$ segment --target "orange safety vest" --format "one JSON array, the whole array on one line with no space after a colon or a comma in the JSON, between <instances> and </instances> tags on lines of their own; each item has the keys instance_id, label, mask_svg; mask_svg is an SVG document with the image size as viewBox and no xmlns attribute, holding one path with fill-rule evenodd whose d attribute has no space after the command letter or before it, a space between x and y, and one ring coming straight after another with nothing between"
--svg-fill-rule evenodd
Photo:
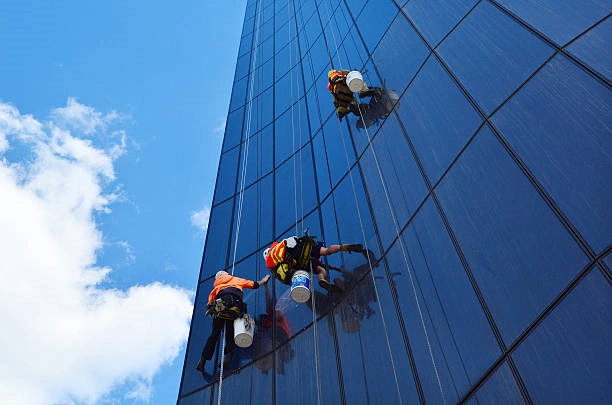
<instances>
[{"instance_id":1,"label":"orange safety vest","mask_svg":"<svg viewBox=\"0 0 612 405\"><path fill-rule=\"evenodd\" d=\"M266 259L266 267L273 268L280 263L284 261L286 248L286 243L284 240L281 242L274 242L270 248L268 256Z\"/></svg>"},{"instance_id":2,"label":"orange safety vest","mask_svg":"<svg viewBox=\"0 0 612 405\"><path fill-rule=\"evenodd\" d=\"M238 288L241 292L244 288L255 289L255 282L241 278L232 276L228 274L224 274L217 278L214 283L214 289L210 292L208 302L210 304L214 301L218 293L222 290L229 287Z\"/></svg>"}]
</instances>

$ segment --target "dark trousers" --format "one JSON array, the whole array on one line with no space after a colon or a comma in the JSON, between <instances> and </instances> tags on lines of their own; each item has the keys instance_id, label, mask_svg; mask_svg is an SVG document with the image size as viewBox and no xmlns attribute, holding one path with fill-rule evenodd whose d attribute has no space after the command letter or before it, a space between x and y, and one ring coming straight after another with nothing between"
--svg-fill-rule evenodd
<instances>
[{"instance_id":1,"label":"dark trousers","mask_svg":"<svg viewBox=\"0 0 612 405\"><path fill-rule=\"evenodd\" d=\"M213 319L213 329L205 344L202 354L202 360L210 360L213 356L216 344L223 329L226 327L225 336L225 355L232 353L235 349L234 334L234 320L217 319Z\"/></svg>"}]
</instances>

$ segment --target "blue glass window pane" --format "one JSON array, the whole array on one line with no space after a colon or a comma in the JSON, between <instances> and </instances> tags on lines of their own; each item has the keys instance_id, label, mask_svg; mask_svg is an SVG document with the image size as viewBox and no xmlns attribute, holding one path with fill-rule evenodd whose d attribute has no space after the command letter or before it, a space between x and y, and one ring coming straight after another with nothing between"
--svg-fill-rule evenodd
<instances>
[{"instance_id":1,"label":"blue glass window pane","mask_svg":"<svg viewBox=\"0 0 612 405\"><path fill-rule=\"evenodd\" d=\"M277 25L278 28L276 34L275 33L276 47L279 49L283 48L285 45L295 38L296 34L295 20L292 18L286 22L281 25ZM286 5L285 7L285 11L278 14L287 16ZM295 11L291 10L291 14Z\"/></svg>"},{"instance_id":2,"label":"blue glass window pane","mask_svg":"<svg viewBox=\"0 0 612 405\"><path fill-rule=\"evenodd\" d=\"M477 2L477 0L456 0L452 1L436 0L411 0L402 8L429 43L431 47L435 47L448 33L472 8Z\"/></svg>"},{"instance_id":3,"label":"blue glass window pane","mask_svg":"<svg viewBox=\"0 0 612 405\"><path fill-rule=\"evenodd\" d=\"M276 82L275 92L276 96L275 103L275 110L277 117L283 113L297 100L303 96L303 84L301 66L297 65L296 67Z\"/></svg>"},{"instance_id":4,"label":"blue glass window pane","mask_svg":"<svg viewBox=\"0 0 612 405\"><path fill-rule=\"evenodd\" d=\"M238 58L236 68L235 75L235 79L237 80L247 75L249 72L250 67L251 63L251 55L252 54L248 53Z\"/></svg>"},{"instance_id":5,"label":"blue glass window pane","mask_svg":"<svg viewBox=\"0 0 612 405\"><path fill-rule=\"evenodd\" d=\"M378 257L380 253L367 199L358 167L355 167L343 180L333 192L336 206L336 216L338 225L339 235L342 243L360 243L372 250ZM351 264L351 261L362 259L362 255L348 254L347 263Z\"/></svg>"},{"instance_id":6,"label":"blue glass window pane","mask_svg":"<svg viewBox=\"0 0 612 405\"><path fill-rule=\"evenodd\" d=\"M384 84L387 89L396 91L399 96L403 91L424 62L430 51L425 44L410 25L403 15L399 14L389 29L376 49L373 56L375 64L382 78Z\"/></svg>"},{"instance_id":7,"label":"blue glass window pane","mask_svg":"<svg viewBox=\"0 0 612 405\"><path fill-rule=\"evenodd\" d=\"M436 192L465 257L506 343L511 344L587 263L588 259L580 248L520 169L503 148L488 127L484 127L440 184Z\"/></svg>"},{"instance_id":8,"label":"blue glass window pane","mask_svg":"<svg viewBox=\"0 0 612 405\"><path fill-rule=\"evenodd\" d=\"M315 0L304 0L306 1L302 1L297 5L298 11L298 13L302 15L306 19L316 12L316 5Z\"/></svg>"},{"instance_id":9,"label":"blue glass window pane","mask_svg":"<svg viewBox=\"0 0 612 405\"><path fill-rule=\"evenodd\" d=\"M346 2L350 11L353 16L358 16L361 11L367 0L346 0Z\"/></svg>"},{"instance_id":10,"label":"blue glass window pane","mask_svg":"<svg viewBox=\"0 0 612 405\"><path fill-rule=\"evenodd\" d=\"M472 383L478 380L501 353L490 325L436 207L432 200L428 199L417 215L412 225L408 227L402 236L407 253L409 266L425 305L421 309L427 312L437 342L441 345L440 349L444 352L444 365L452 375L459 397L466 393ZM394 278L399 295L405 297L406 303L414 301L414 293L406 269L406 263L402 257L397 257L395 266L390 262L390 267L402 273ZM413 310L412 319L416 318L415 308L411 305L405 305L402 311L408 313Z\"/></svg>"},{"instance_id":11,"label":"blue glass window pane","mask_svg":"<svg viewBox=\"0 0 612 405\"><path fill-rule=\"evenodd\" d=\"M242 56L251 51L253 39L253 35L250 32L247 36L243 36L241 39L238 55L238 56Z\"/></svg>"},{"instance_id":12,"label":"blue glass window pane","mask_svg":"<svg viewBox=\"0 0 612 405\"><path fill-rule=\"evenodd\" d=\"M225 152L232 148L240 143L242 136L242 129L244 109L239 109L227 115L225 131L223 146L222 151Z\"/></svg>"},{"instance_id":13,"label":"blue glass window pane","mask_svg":"<svg viewBox=\"0 0 612 405\"><path fill-rule=\"evenodd\" d=\"M609 2L598 0L566 0L562 1L552 0L499 0L499 3L530 25L558 44L562 46L584 31L593 24L607 15L611 11Z\"/></svg>"},{"instance_id":14,"label":"blue glass window pane","mask_svg":"<svg viewBox=\"0 0 612 405\"><path fill-rule=\"evenodd\" d=\"M268 87L272 85L274 81L273 72L273 61L270 59L263 65L258 69L258 74L254 77L255 85L258 90L258 93L260 93L264 90L268 89Z\"/></svg>"},{"instance_id":15,"label":"blue glass window pane","mask_svg":"<svg viewBox=\"0 0 612 405\"><path fill-rule=\"evenodd\" d=\"M294 226L297 221L314 208L317 202L314 186L314 177L310 145L308 145L300 151L276 170L276 229L277 233L281 233Z\"/></svg>"},{"instance_id":16,"label":"blue glass window pane","mask_svg":"<svg viewBox=\"0 0 612 405\"><path fill-rule=\"evenodd\" d=\"M230 224L232 220L233 198L223 203L212 208L210 216L209 225L207 233L207 240L203 260L203 268L202 279L214 275L216 272L225 268L229 242Z\"/></svg>"},{"instance_id":17,"label":"blue glass window pane","mask_svg":"<svg viewBox=\"0 0 612 405\"><path fill-rule=\"evenodd\" d=\"M324 71L320 72L319 76L315 78L313 86L316 90L317 97L309 99L317 102L323 125L330 114L336 111L333 105L333 97L327 88L328 78L328 73L329 69Z\"/></svg>"},{"instance_id":18,"label":"blue glass window pane","mask_svg":"<svg viewBox=\"0 0 612 405\"><path fill-rule=\"evenodd\" d=\"M610 253L606 255L604 259L604 263L607 265L609 270L612 270L612 253Z\"/></svg>"},{"instance_id":19,"label":"blue glass window pane","mask_svg":"<svg viewBox=\"0 0 612 405\"><path fill-rule=\"evenodd\" d=\"M612 52L610 52L610 47L609 38L612 38L612 16L608 18L589 31L567 47L567 51L579 59L579 60L599 73L609 80L612 80Z\"/></svg>"},{"instance_id":20,"label":"blue glass window pane","mask_svg":"<svg viewBox=\"0 0 612 405\"><path fill-rule=\"evenodd\" d=\"M273 225L273 211L274 205L273 201L274 193L272 179L273 181L273 175L268 175L260 181L260 206L259 243L260 246L269 245L272 240L274 232Z\"/></svg>"},{"instance_id":21,"label":"blue glass window pane","mask_svg":"<svg viewBox=\"0 0 612 405\"><path fill-rule=\"evenodd\" d=\"M334 42L329 43L330 51L332 54L332 61L334 69L344 69L351 70L354 68L359 70L363 67L368 57L368 53L364 47L362 42L355 27L353 27L343 42L337 42L337 46Z\"/></svg>"},{"instance_id":22,"label":"blue glass window pane","mask_svg":"<svg viewBox=\"0 0 612 405\"><path fill-rule=\"evenodd\" d=\"M246 77L234 83L229 110L229 111L233 111L237 108L244 105L247 89L248 82L248 77Z\"/></svg>"},{"instance_id":23,"label":"blue glass window pane","mask_svg":"<svg viewBox=\"0 0 612 405\"><path fill-rule=\"evenodd\" d=\"M348 291L341 296L340 304L334 308L335 326L339 346L346 400L347 404L375 403L386 404L404 403L409 404L418 403L419 399L414 381L414 377L389 284L383 263L372 270L377 275L373 278L369 265L363 256L357 258L354 254L348 257L353 263L346 263L342 266L347 274L341 277L336 277L335 283L343 286Z\"/></svg>"},{"instance_id":24,"label":"blue glass window pane","mask_svg":"<svg viewBox=\"0 0 612 405\"><path fill-rule=\"evenodd\" d=\"M272 15L271 15L273 7L269 7L267 15L258 16L256 20L255 24L260 23L259 33L257 34L257 29L254 30L256 35L259 35L259 38L266 39L272 36L274 32L274 20Z\"/></svg>"},{"instance_id":25,"label":"blue glass window pane","mask_svg":"<svg viewBox=\"0 0 612 405\"><path fill-rule=\"evenodd\" d=\"M294 40L282 49L277 48L275 59L275 77L279 78L283 76L294 66L298 63L300 59L300 55L297 40Z\"/></svg>"},{"instance_id":26,"label":"blue glass window pane","mask_svg":"<svg viewBox=\"0 0 612 405\"><path fill-rule=\"evenodd\" d=\"M612 186L610 179L610 170L612 166L612 131L610 125L612 121L612 95L607 87L563 56L558 56L552 60L518 93L493 117L492 121L565 214L598 253L607 247L612 240Z\"/></svg>"},{"instance_id":27,"label":"blue glass window pane","mask_svg":"<svg viewBox=\"0 0 612 405\"><path fill-rule=\"evenodd\" d=\"M246 393L250 393L251 381L251 376L254 371L252 366L249 366L237 373L232 373L231 369L224 368L223 384L221 393L220 391L218 385L217 385L213 391L213 397L212 404L219 404L219 395L221 394L221 403L236 405L251 405L251 397Z\"/></svg>"},{"instance_id":28,"label":"blue glass window pane","mask_svg":"<svg viewBox=\"0 0 612 405\"><path fill-rule=\"evenodd\" d=\"M436 58L430 58L413 83L400 100L399 114L407 133L413 144L428 177L432 184L436 182L469 139L475 132L481 122L480 116L440 64Z\"/></svg>"},{"instance_id":29,"label":"blue glass window pane","mask_svg":"<svg viewBox=\"0 0 612 405\"><path fill-rule=\"evenodd\" d=\"M486 382L478 390L472 399L467 403L471 405L484 404L512 405L525 403L515 379L507 363L505 361Z\"/></svg>"},{"instance_id":30,"label":"blue glass window pane","mask_svg":"<svg viewBox=\"0 0 612 405\"><path fill-rule=\"evenodd\" d=\"M381 38L399 11L397 5L391 0L369 0L357 19L356 24L364 40L368 50L373 51Z\"/></svg>"},{"instance_id":31,"label":"blue glass window pane","mask_svg":"<svg viewBox=\"0 0 612 405\"><path fill-rule=\"evenodd\" d=\"M452 373L452 365L461 372L461 366L456 353L448 350L452 357L448 360L442 350L445 345L453 346L448 330L443 324L439 325L432 324L432 311L419 291L420 286L416 284L417 293L415 297L408 274L400 271L406 268L399 242L392 247L387 256L391 275L392 283L395 284L398 295L397 301L401 304L401 316L404 323L425 399L426 403L443 403L447 401L451 403L457 403L463 386L457 387L457 383L465 385L465 377L458 373L459 381L454 381ZM422 321L419 315L419 307L423 316ZM420 306L417 306L417 298Z\"/></svg>"},{"instance_id":32,"label":"blue glass window pane","mask_svg":"<svg viewBox=\"0 0 612 405\"><path fill-rule=\"evenodd\" d=\"M350 167L355 161L355 154L351 143L350 134L344 123L340 123L336 117L332 116L324 126L324 138L326 147L327 157L332 183L334 187L342 177L346 174Z\"/></svg>"},{"instance_id":33,"label":"blue glass window pane","mask_svg":"<svg viewBox=\"0 0 612 405\"><path fill-rule=\"evenodd\" d=\"M320 198L324 199L331 190L331 186L326 154L324 141L321 131L313 139L313 145L315 157L315 164L317 176Z\"/></svg>"},{"instance_id":34,"label":"blue glass window pane","mask_svg":"<svg viewBox=\"0 0 612 405\"><path fill-rule=\"evenodd\" d=\"M319 75L324 69L326 72L329 70L330 58L327 47L324 41L324 37L322 34L314 43L310 50L311 57L312 69L315 75Z\"/></svg>"},{"instance_id":35,"label":"blue glass window pane","mask_svg":"<svg viewBox=\"0 0 612 405\"><path fill-rule=\"evenodd\" d=\"M288 158L296 151L300 148L300 143L306 143L309 139L308 128L306 120L306 111L303 98L295 105L287 109L286 112L275 121L276 131L275 130L276 158L276 165L278 166Z\"/></svg>"},{"instance_id":36,"label":"blue glass window pane","mask_svg":"<svg viewBox=\"0 0 612 405\"><path fill-rule=\"evenodd\" d=\"M200 284L199 283L197 295L195 302L194 315L191 322L191 327L190 338L187 345L183 376L179 395L184 395L210 383L203 377L202 373L196 370L196 366L201 356L202 350L206 341L212 330L212 323L210 317L205 317L204 314L208 300L208 296L213 287L214 279L212 278ZM208 361L205 365L205 371L208 375L212 375L214 371L214 361Z\"/></svg>"},{"instance_id":37,"label":"blue glass window pane","mask_svg":"<svg viewBox=\"0 0 612 405\"><path fill-rule=\"evenodd\" d=\"M612 396L612 363L610 359L610 343L612 339L612 289L608 280L603 277L598 268L594 268L542 322L516 350L513 356L527 388L534 403L601 404L609 403Z\"/></svg>"},{"instance_id":38,"label":"blue glass window pane","mask_svg":"<svg viewBox=\"0 0 612 405\"><path fill-rule=\"evenodd\" d=\"M211 386L204 389L196 392L186 397L178 399L178 405L197 405L206 404L210 402L211 398L211 390L210 392Z\"/></svg>"},{"instance_id":39,"label":"blue glass window pane","mask_svg":"<svg viewBox=\"0 0 612 405\"><path fill-rule=\"evenodd\" d=\"M460 81L487 115L497 107L547 59L555 50L488 2L481 2L449 36L439 47L439 53Z\"/></svg>"},{"instance_id":40,"label":"blue glass window pane","mask_svg":"<svg viewBox=\"0 0 612 405\"><path fill-rule=\"evenodd\" d=\"M317 12L308 16L304 15L305 20L303 25L304 33L304 37L303 35L304 42L300 44L302 47L306 46L310 46L314 44L315 40L318 38L322 31L319 18Z\"/></svg>"},{"instance_id":41,"label":"blue glass window pane","mask_svg":"<svg viewBox=\"0 0 612 405\"><path fill-rule=\"evenodd\" d=\"M273 149L273 125L269 125L258 135L257 142L257 162L258 164L257 177L261 177L268 174L273 168L274 161L272 153Z\"/></svg>"},{"instance_id":42,"label":"blue glass window pane","mask_svg":"<svg viewBox=\"0 0 612 405\"><path fill-rule=\"evenodd\" d=\"M273 37L263 40L260 36L259 41L260 43L256 57L257 57L257 63L260 64L265 62L270 61L273 56L274 52L274 39Z\"/></svg>"},{"instance_id":43,"label":"blue glass window pane","mask_svg":"<svg viewBox=\"0 0 612 405\"><path fill-rule=\"evenodd\" d=\"M308 114L309 123L312 133L318 132L322 125L319 108L317 87L316 85L309 90L307 94Z\"/></svg>"},{"instance_id":44,"label":"blue glass window pane","mask_svg":"<svg viewBox=\"0 0 612 405\"><path fill-rule=\"evenodd\" d=\"M373 146L367 149L360 161L368 192L384 249L388 247L397 236L398 230L402 228L417 207L426 197L428 190L403 133L399 126L395 117L390 117L374 139ZM391 209L396 220L392 218Z\"/></svg>"},{"instance_id":45,"label":"blue glass window pane","mask_svg":"<svg viewBox=\"0 0 612 405\"><path fill-rule=\"evenodd\" d=\"M253 252L259 247L257 242L259 220L258 213L259 189L256 183L244 191L242 198L242 207L240 207L240 193L237 193L234 220L234 230L230 244L230 263L241 260L244 256ZM240 229L237 228L239 218L240 220ZM237 246L235 246L236 241L238 237ZM234 250L236 256L234 259Z\"/></svg>"},{"instance_id":46,"label":"blue glass window pane","mask_svg":"<svg viewBox=\"0 0 612 405\"><path fill-rule=\"evenodd\" d=\"M238 157L239 157L240 148L235 148L222 155L218 173L213 204L218 204L234 194L236 187Z\"/></svg>"},{"instance_id":47,"label":"blue glass window pane","mask_svg":"<svg viewBox=\"0 0 612 405\"><path fill-rule=\"evenodd\" d=\"M293 356L287 363L282 362L282 367L276 373L276 401L280 404L289 404L294 403L297 397L306 404L312 404L317 403L317 384L322 382L317 377L315 371L316 370L313 343L314 336L312 327L295 338L290 343ZM299 390L299 394L296 395L295 390Z\"/></svg>"},{"instance_id":48,"label":"blue glass window pane","mask_svg":"<svg viewBox=\"0 0 612 405\"><path fill-rule=\"evenodd\" d=\"M340 3L339 7L335 11L331 26L333 26L338 36L338 38L343 39L347 34L353 24L352 18L348 11L345 7L344 3Z\"/></svg>"}]
</instances>

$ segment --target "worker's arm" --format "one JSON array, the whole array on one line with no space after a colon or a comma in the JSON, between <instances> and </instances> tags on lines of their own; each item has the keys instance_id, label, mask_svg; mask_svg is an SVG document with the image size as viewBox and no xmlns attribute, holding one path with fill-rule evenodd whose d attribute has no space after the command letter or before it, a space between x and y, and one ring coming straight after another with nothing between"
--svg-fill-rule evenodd
<instances>
[{"instance_id":1,"label":"worker's arm","mask_svg":"<svg viewBox=\"0 0 612 405\"><path fill-rule=\"evenodd\" d=\"M269 273L262 278L262 279L257 282L258 286L261 286L267 283L270 277Z\"/></svg>"}]
</instances>

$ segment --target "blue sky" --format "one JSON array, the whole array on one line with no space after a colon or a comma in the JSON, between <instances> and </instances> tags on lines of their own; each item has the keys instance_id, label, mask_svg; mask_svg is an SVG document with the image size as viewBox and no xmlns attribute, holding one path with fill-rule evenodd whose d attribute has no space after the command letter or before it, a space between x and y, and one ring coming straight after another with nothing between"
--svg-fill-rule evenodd
<instances>
[{"instance_id":1,"label":"blue sky","mask_svg":"<svg viewBox=\"0 0 612 405\"><path fill-rule=\"evenodd\" d=\"M173 403L176 398L204 240L207 210L211 202L242 25L246 0L165 2L157 1L24 1L4 3L0 17L0 254L5 265L0 265L0 321L9 332L0 346L0 381L0 396L26 404L67 403Z\"/></svg>"}]
</instances>

